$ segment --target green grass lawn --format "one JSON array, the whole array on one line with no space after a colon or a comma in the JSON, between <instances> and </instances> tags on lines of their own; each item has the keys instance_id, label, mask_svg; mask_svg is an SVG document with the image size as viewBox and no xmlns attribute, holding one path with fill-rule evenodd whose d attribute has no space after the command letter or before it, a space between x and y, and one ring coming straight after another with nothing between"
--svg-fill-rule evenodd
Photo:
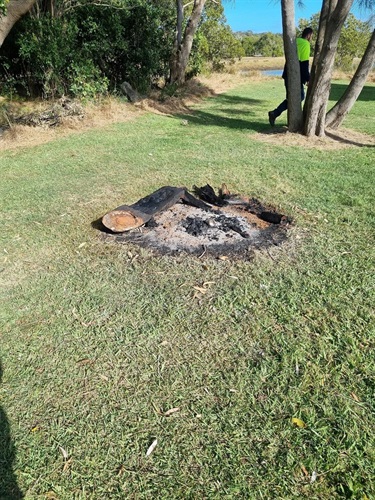
<instances>
[{"instance_id":1,"label":"green grass lawn","mask_svg":"<svg viewBox=\"0 0 375 500\"><path fill-rule=\"evenodd\" d=\"M251 83L201 103L190 116L145 114L134 120L63 138L42 146L0 153L2 219L0 277L2 281L0 342L2 373L0 392L0 500L13 500L21 490L27 499L270 498L375 498L374 379L374 191L375 148L355 147L333 150L309 149L296 145L273 145L256 140L256 133L268 130L267 114L285 94L279 80ZM104 243L90 223L122 203L134 202L162 185L220 185L225 181L233 192L254 196L293 217L295 223L284 246L257 253L252 261L238 261L157 256L133 246ZM345 122L345 127L375 135L375 86L368 85ZM195 287L206 283L207 293L197 295ZM156 438L157 446L148 458L146 451ZM164 413L173 408L179 408L168 417Z\"/></svg>"}]
</instances>

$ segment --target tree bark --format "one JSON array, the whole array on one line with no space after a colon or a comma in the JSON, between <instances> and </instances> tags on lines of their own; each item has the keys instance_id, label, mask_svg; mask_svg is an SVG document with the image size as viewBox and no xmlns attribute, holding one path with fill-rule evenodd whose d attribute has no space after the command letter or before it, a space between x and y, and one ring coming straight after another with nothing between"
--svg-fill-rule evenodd
<instances>
[{"instance_id":1,"label":"tree bark","mask_svg":"<svg viewBox=\"0 0 375 500\"><path fill-rule=\"evenodd\" d=\"M37 0L10 0L6 7L6 13L4 16L0 16L0 47L1 47L5 39L16 22L25 14L29 11L36 1Z\"/></svg>"},{"instance_id":2,"label":"tree bark","mask_svg":"<svg viewBox=\"0 0 375 500\"><path fill-rule=\"evenodd\" d=\"M186 71L193 42L194 37L201 17L204 6L207 0L194 0L194 3L190 17L187 22L183 35L182 34L183 8L182 0L176 0L177 14L177 24L176 35L173 53L170 60L170 72L169 83L180 85L185 82L186 75Z\"/></svg>"},{"instance_id":3,"label":"tree bark","mask_svg":"<svg viewBox=\"0 0 375 500\"><path fill-rule=\"evenodd\" d=\"M301 88L300 66L297 53L295 24L294 19L294 0L281 0L282 12L283 36L285 58L286 56L287 74L288 126L289 132L300 132L302 128Z\"/></svg>"},{"instance_id":4,"label":"tree bark","mask_svg":"<svg viewBox=\"0 0 375 500\"><path fill-rule=\"evenodd\" d=\"M128 231L139 227L145 224L155 215L163 211L168 209L177 203L181 201L193 206L206 210L210 210L210 207L187 192L186 188L181 188L169 186L164 186L151 194L143 198L137 202L131 205L122 205L114 210L109 212L102 217L102 222L105 227L116 233Z\"/></svg>"},{"instance_id":5,"label":"tree bark","mask_svg":"<svg viewBox=\"0 0 375 500\"><path fill-rule=\"evenodd\" d=\"M304 134L308 136L324 136L325 130L325 120L327 103L329 98L334 61L338 42L342 27L349 13L354 0L323 0L321 22L319 27L318 36L319 43L318 52L314 57L313 68L308 88L304 111L305 122L304 125ZM321 30L325 31L323 37Z\"/></svg>"},{"instance_id":6,"label":"tree bark","mask_svg":"<svg viewBox=\"0 0 375 500\"><path fill-rule=\"evenodd\" d=\"M326 126L335 129L339 127L354 104L363 88L369 73L372 69L375 63L375 30L374 30L366 50L354 75L344 94L334 106L326 115Z\"/></svg>"}]
</instances>

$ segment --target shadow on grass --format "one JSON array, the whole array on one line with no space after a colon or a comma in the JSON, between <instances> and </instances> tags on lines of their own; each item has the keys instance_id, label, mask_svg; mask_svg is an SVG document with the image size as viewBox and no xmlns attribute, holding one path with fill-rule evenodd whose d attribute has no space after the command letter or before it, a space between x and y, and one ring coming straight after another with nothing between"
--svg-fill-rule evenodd
<instances>
[{"instance_id":1,"label":"shadow on grass","mask_svg":"<svg viewBox=\"0 0 375 500\"><path fill-rule=\"evenodd\" d=\"M342 84L333 82L331 86L330 96L330 100L337 101L339 100L346 90L348 86L347 84ZM375 90L374 87L368 86L364 86L357 100L358 101L374 101L374 94Z\"/></svg>"},{"instance_id":2,"label":"shadow on grass","mask_svg":"<svg viewBox=\"0 0 375 500\"><path fill-rule=\"evenodd\" d=\"M189 109L187 113L181 112L172 113L175 117L193 124L211 126L215 126L235 129L252 130L261 132L269 128L268 119L263 122L253 119L256 115L253 109L255 106L259 107L263 102L262 100L245 97L237 95L223 94L219 94L207 99L206 103L209 103L209 109L204 111L196 108ZM246 118L248 115L249 119Z\"/></svg>"},{"instance_id":3,"label":"shadow on grass","mask_svg":"<svg viewBox=\"0 0 375 500\"><path fill-rule=\"evenodd\" d=\"M336 134L331 131L326 130L325 132L326 136L333 140L339 142L337 143L341 143L361 147L368 147L372 148L375 147L374 145L359 142L356 140L350 139L343 137L342 137L338 134Z\"/></svg>"},{"instance_id":4,"label":"shadow on grass","mask_svg":"<svg viewBox=\"0 0 375 500\"><path fill-rule=\"evenodd\" d=\"M196 110L191 114L180 114L176 115L179 119L188 121L190 123L198 125L215 126L233 129L252 130L258 132L262 132L270 127L268 124L253 120L235 117L237 113L235 110L225 110L221 109L216 113L212 113L200 110ZM222 116L219 114L220 112L231 113L234 117ZM242 111L237 112L242 115L246 114L253 115L252 111Z\"/></svg>"},{"instance_id":5,"label":"shadow on grass","mask_svg":"<svg viewBox=\"0 0 375 500\"><path fill-rule=\"evenodd\" d=\"M23 494L19 488L17 482L13 469L13 464L15 457L15 448L10 435L10 426L5 412L0 405L0 500L15 500L24 498ZM0 360L0 384L2 379L2 365Z\"/></svg>"},{"instance_id":6,"label":"shadow on grass","mask_svg":"<svg viewBox=\"0 0 375 500\"><path fill-rule=\"evenodd\" d=\"M228 104L232 106L235 105L245 105L249 106L254 105L259 105L263 103L263 100L249 98L236 95L224 94L219 94L214 97L215 101L221 104Z\"/></svg>"}]
</instances>

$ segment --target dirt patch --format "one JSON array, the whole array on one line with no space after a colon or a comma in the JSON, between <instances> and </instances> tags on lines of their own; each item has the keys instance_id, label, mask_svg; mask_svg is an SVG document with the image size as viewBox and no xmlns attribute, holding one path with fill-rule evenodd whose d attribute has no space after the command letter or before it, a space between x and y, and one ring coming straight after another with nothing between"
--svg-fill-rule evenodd
<instances>
[{"instance_id":1,"label":"dirt patch","mask_svg":"<svg viewBox=\"0 0 375 500\"><path fill-rule=\"evenodd\" d=\"M142 111L141 106L135 106L125 102L121 102L114 99L109 99L97 104L93 104L85 106L84 113L70 116L61 116L59 122L58 126L50 126L50 124L41 122L35 126L27 125L15 122L10 122L10 126L0 129L0 150L10 150L25 147L31 147L47 143L56 139L92 129L105 127L113 123L122 122L135 119ZM46 105L35 104L31 112L25 116L35 116L39 113L42 117L46 111ZM16 109L12 111L16 113Z\"/></svg>"},{"instance_id":2,"label":"dirt patch","mask_svg":"<svg viewBox=\"0 0 375 500\"><path fill-rule=\"evenodd\" d=\"M190 107L194 104L199 103L203 98L213 96L218 93L217 89L215 85L210 85L210 81L200 78L196 78L189 81L172 95L168 95L168 91L164 90L155 91L150 93L149 97L140 101L138 105L141 109L148 110L162 114L190 113L191 111Z\"/></svg>"},{"instance_id":3,"label":"dirt patch","mask_svg":"<svg viewBox=\"0 0 375 500\"><path fill-rule=\"evenodd\" d=\"M375 146L375 137L352 130L341 128L337 130L326 129L326 137L307 137L301 134L290 133L286 127L279 127L268 131L249 136L253 139L275 145L284 146L297 146L305 149L336 150L351 147L356 147Z\"/></svg>"}]
</instances>

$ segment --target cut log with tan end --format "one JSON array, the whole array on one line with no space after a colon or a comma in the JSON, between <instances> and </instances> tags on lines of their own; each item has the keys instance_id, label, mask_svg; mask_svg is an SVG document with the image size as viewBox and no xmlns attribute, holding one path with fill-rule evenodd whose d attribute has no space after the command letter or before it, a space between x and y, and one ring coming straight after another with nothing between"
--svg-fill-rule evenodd
<instances>
[{"instance_id":1,"label":"cut log with tan end","mask_svg":"<svg viewBox=\"0 0 375 500\"><path fill-rule=\"evenodd\" d=\"M143 198L131 205L123 205L108 213L102 219L102 224L113 232L117 233L131 230L141 226L147 222L155 215L171 207L178 202L183 202L206 210L210 209L207 204L195 198L187 192L185 188L180 187L164 186L151 194Z\"/></svg>"},{"instance_id":2,"label":"cut log with tan end","mask_svg":"<svg viewBox=\"0 0 375 500\"><path fill-rule=\"evenodd\" d=\"M143 225L151 219L152 215L146 214L135 210L130 207L123 208L114 210L106 214L102 219L102 224L113 232L122 232L127 231L138 228Z\"/></svg>"}]
</instances>

